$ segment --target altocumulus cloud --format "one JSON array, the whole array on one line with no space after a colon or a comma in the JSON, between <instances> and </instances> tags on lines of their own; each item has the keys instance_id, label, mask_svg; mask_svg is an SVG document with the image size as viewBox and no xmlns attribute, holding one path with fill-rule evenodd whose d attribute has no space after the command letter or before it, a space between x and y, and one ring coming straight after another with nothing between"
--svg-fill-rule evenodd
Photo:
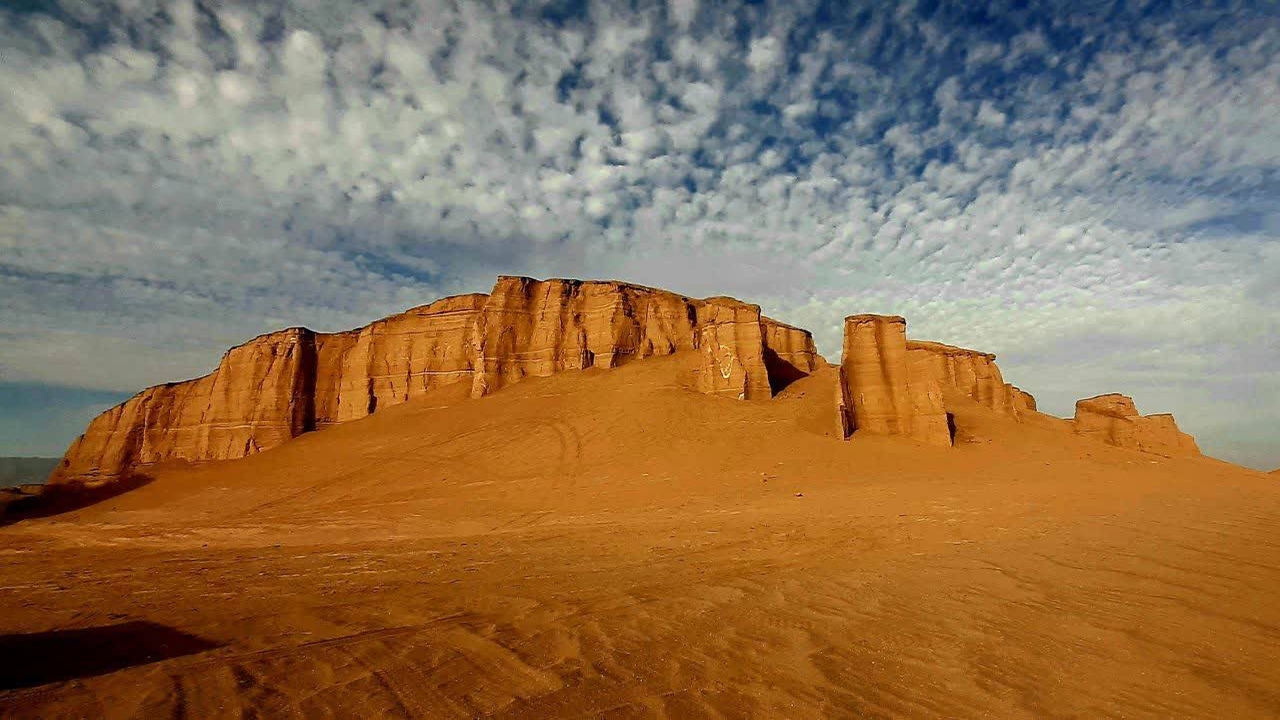
<instances>
[{"instance_id":1,"label":"altocumulus cloud","mask_svg":"<svg viewBox=\"0 0 1280 720\"><path fill-rule=\"evenodd\" d=\"M1129 391L1146 411L1172 411L1211 453L1264 468L1280 464L1280 122L1280 27L1274 4L1086 3L830 3L499 3L383 3L86 2L27 3L0 12L0 378L10 384L126 390L206 372L226 346L284 324L337 330L453 292L485 290L496 272L631 279L694 294L730 293L761 303L769 313L813 329L829 358L838 355L840 317L853 311L907 315L913 335L996 351L1010 380L1037 393L1048 410L1068 414L1076 397L1112 390ZM58 428L41 452L59 452L71 432ZM37 450L0 437L0 451Z\"/></svg>"}]
</instances>

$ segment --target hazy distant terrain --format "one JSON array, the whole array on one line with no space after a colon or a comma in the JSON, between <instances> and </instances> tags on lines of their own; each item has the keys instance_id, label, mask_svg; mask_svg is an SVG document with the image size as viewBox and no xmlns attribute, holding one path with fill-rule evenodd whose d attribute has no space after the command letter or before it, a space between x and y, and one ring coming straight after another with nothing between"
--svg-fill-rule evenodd
<instances>
[{"instance_id":1,"label":"hazy distant terrain","mask_svg":"<svg viewBox=\"0 0 1280 720\"><path fill-rule=\"evenodd\" d=\"M58 462L59 458L25 457L0 457L0 487L36 483L44 483L52 470Z\"/></svg>"}]
</instances>

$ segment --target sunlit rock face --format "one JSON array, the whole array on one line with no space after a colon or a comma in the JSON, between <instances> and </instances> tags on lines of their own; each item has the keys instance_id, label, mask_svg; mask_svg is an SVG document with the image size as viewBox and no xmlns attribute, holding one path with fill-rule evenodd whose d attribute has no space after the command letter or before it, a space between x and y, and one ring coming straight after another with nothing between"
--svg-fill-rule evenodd
<instances>
[{"instance_id":1,"label":"sunlit rock face","mask_svg":"<svg viewBox=\"0 0 1280 720\"><path fill-rule=\"evenodd\" d=\"M927 341L908 341L908 351L914 372L921 377L928 376L943 386L958 390L984 406L1008 415L1017 415L1014 387L1004 382L1002 375L995 362L994 354Z\"/></svg>"},{"instance_id":2,"label":"sunlit rock face","mask_svg":"<svg viewBox=\"0 0 1280 720\"><path fill-rule=\"evenodd\" d=\"M931 372L912 373L906 337L906 321L901 316L865 315L846 316L844 323L844 342L840 376L840 392L846 417L841 423L847 435L862 432L872 434L908 436L929 444L950 446L951 437L939 383Z\"/></svg>"},{"instance_id":3,"label":"sunlit rock face","mask_svg":"<svg viewBox=\"0 0 1280 720\"><path fill-rule=\"evenodd\" d=\"M198 379L152 387L95 418L69 449L49 481L98 484L120 478L148 465L171 460L199 462L243 457L279 445L303 433L360 418L447 385L467 382L473 397L484 396L522 379L593 367L611 368L630 359L688 351L700 352L695 387L705 393L748 400L763 398L817 367L819 359L810 333L761 316L759 307L730 298L693 299L668 291L615 281L544 280L502 276L491 293L451 296L344 333L318 333L299 327L264 335L228 351L214 372Z\"/></svg>"},{"instance_id":4,"label":"sunlit rock face","mask_svg":"<svg viewBox=\"0 0 1280 720\"><path fill-rule=\"evenodd\" d=\"M596 367L611 368L629 358L663 355L695 348L696 301L668 291L612 281L546 280L500 276L482 311L472 347L475 369L472 394L478 398L525 377L547 376L561 371Z\"/></svg>"},{"instance_id":5,"label":"sunlit rock face","mask_svg":"<svg viewBox=\"0 0 1280 720\"><path fill-rule=\"evenodd\" d=\"M1132 399L1122 394L1112 393L1076 401L1074 424L1076 433L1116 446L1172 457L1193 457L1201 454L1193 437L1179 430L1171 414L1140 415Z\"/></svg>"}]
</instances>

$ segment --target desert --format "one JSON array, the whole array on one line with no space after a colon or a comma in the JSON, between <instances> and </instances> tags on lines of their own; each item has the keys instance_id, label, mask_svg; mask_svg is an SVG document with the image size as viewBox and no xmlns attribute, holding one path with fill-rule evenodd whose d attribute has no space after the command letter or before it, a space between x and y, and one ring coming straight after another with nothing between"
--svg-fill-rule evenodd
<instances>
[{"instance_id":1,"label":"desert","mask_svg":"<svg viewBox=\"0 0 1280 720\"><path fill-rule=\"evenodd\" d=\"M728 720L886 718L1280 718L1280 29L1280 1L1105 0L12 0L0 3L0 718L712 718Z\"/></svg>"},{"instance_id":2,"label":"desert","mask_svg":"<svg viewBox=\"0 0 1280 720\"><path fill-rule=\"evenodd\" d=\"M334 368L405 367L356 388L382 398L370 412L329 424L295 408L343 407L345 401L311 402L343 381L316 382L288 363L308 331L289 331L229 352L214 379L146 391L97 419L56 470L52 487L120 489L45 516L8 513L1 535L4 705L8 716L400 715L420 717L1266 715L1276 711L1280 661L1275 477L1201 456L1168 419L1148 424L1123 395L1086 399L1071 420L1038 414L1004 381L989 354L906 338L903 318L850 315L841 363L823 361L803 331L761 317L758 307L726 298L701 301L623 283L499 278L539 307L514 314L507 294L493 314L469 295L470 340L452 345L431 327L407 333L382 320ZM283 428L306 429L267 448Z\"/></svg>"}]
</instances>

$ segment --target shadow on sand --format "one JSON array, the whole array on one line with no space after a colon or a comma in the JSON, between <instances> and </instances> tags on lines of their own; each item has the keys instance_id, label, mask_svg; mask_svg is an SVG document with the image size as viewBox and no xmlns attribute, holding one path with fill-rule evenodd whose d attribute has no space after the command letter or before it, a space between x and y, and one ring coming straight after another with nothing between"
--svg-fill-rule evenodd
<instances>
[{"instance_id":1,"label":"shadow on sand","mask_svg":"<svg viewBox=\"0 0 1280 720\"><path fill-rule=\"evenodd\" d=\"M151 483L154 479L147 475L135 474L99 487L87 487L78 483L71 483L45 486L38 494L22 496L0 505L0 528L27 519L51 516L78 510L120 495Z\"/></svg>"},{"instance_id":2,"label":"shadow on sand","mask_svg":"<svg viewBox=\"0 0 1280 720\"><path fill-rule=\"evenodd\" d=\"M0 689L9 690L110 673L118 670L211 650L222 646L217 643L148 621L131 621L120 624L80 629L0 636Z\"/></svg>"},{"instance_id":3,"label":"shadow on sand","mask_svg":"<svg viewBox=\"0 0 1280 720\"><path fill-rule=\"evenodd\" d=\"M772 395L776 395L792 383L809 375L781 357L773 349L765 348L763 352L763 359L771 390Z\"/></svg>"}]
</instances>

